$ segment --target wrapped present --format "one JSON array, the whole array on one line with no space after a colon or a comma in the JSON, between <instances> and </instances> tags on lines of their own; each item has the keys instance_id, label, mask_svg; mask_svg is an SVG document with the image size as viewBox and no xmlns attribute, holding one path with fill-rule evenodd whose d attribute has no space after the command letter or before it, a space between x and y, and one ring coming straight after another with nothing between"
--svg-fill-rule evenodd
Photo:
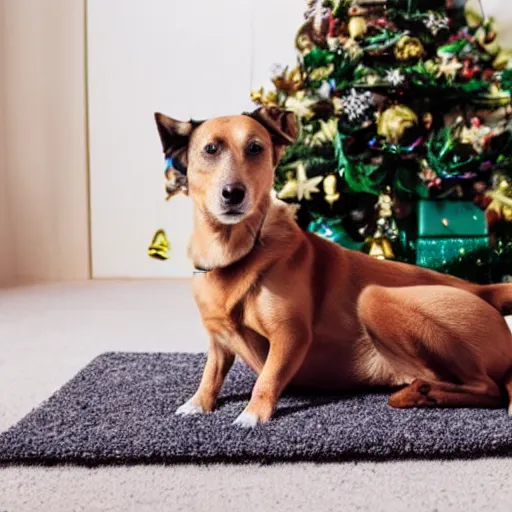
<instances>
[{"instance_id":1,"label":"wrapped present","mask_svg":"<svg viewBox=\"0 0 512 512\"><path fill-rule=\"evenodd\" d=\"M470 201L458 200L420 200L418 204L418 229L416 245L416 263L421 266L437 269L441 269L460 256L488 247L489 243L488 229L484 211Z\"/></svg>"}]
</instances>

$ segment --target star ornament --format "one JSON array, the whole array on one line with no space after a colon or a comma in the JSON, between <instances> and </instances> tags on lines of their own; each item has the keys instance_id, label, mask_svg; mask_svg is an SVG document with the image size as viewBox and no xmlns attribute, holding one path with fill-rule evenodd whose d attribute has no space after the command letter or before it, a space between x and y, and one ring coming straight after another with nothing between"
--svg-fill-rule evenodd
<instances>
[{"instance_id":1,"label":"star ornament","mask_svg":"<svg viewBox=\"0 0 512 512\"><path fill-rule=\"evenodd\" d=\"M297 167L296 173L297 177L297 196L300 202L304 197L307 201L311 199L311 194L320 192L318 186L321 182L323 180L323 176L316 176L312 178L308 179L305 167L303 163L299 163Z\"/></svg>"},{"instance_id":2,"label":"star ornament","mask_svg":"<svg viewBox=\"0 0 512 512\"><path fill-rule=\"evenodd\" d=\"M314 113L312 107L315 103L315 101L306 97L305 91L300 91L293 96L288 97L285 103L285 109L294 113L300 118L307 119L313 117Z\"/></svg>"},{"instance_id":3,"label":"star ornament","mask_svg":"<svg viewBox=\"0 0 512 512\"><path fill-rule=\"evenodd\" d=\"M453 81L456 77L458 71L464 67L456 58L448 59L443 59L441 63L439 64L438 69L437 78L440 78L443 74L448 80Z\"/></svg>"}]
</instances>

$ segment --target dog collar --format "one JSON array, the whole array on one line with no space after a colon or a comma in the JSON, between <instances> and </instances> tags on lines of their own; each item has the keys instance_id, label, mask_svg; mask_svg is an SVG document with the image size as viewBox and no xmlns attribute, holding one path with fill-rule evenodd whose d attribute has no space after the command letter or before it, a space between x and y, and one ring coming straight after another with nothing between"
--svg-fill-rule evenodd
<instances>
[{"instance_id":1,"label":"dog collar","mask_svg":"<svg viewBox=\"0 0 512 512\"><path fill-rule=\"evenodd\" d=\"M202 274L207 273L214 270L223 269L229 268L229 267L238 263L248 256L254 249L260 240L263 226L266 219L266 214L262 220L259 227L253 242L251 249L243 256L237 260L234 261L228 265L224 267L203 268L195 265L194 268L193 274Z\"/></svg>"}]
</instances>

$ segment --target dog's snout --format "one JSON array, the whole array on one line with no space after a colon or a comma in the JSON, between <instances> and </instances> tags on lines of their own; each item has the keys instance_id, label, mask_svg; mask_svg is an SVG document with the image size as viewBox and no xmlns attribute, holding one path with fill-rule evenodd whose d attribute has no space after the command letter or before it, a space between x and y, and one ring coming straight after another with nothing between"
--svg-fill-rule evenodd
<instances>
[{"instance_id":1,"label":"dog's snout","mask_svg":"<svg viewBox=\"0 0 512 512\"><path fill-rule=\"evenodd\" d=\"M225 204L232 206L239 205L244 200L246 191L245 187L241 183L237 183L224 186L222 190L222 198Z\"/></svg>"}]
</instances>

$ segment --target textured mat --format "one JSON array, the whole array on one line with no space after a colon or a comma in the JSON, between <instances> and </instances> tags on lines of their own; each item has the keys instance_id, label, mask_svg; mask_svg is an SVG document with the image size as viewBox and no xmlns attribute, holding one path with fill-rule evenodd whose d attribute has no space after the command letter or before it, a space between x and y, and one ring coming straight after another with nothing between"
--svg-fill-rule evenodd
<instances>
[{"instance_id":1,"label":"textured mat","mask_svg":"<svg viewBox=\"0 0 512 512\"><path fill-rule=\"evenodd\" d=\"M91 465L130 463L164 463L220 461L233 462L259 461L264 462L301 460L324 461L412 458L467 458L483 456L512 455L512 421L504 409L421 409L395 410L386 405L387 394L340 396L287 394L280 402L278 411L270 423L249 431L230 425L246 404L255 378L252 372L237 362L226 381L218 410L211 414L177 418L173 413L195 390L201 376L205 358L203 354L164 354L108 353L98 357L51 398L0 437L0 464L23 463L45 464L68 463Z\"/></svg>"}]
</instances>

